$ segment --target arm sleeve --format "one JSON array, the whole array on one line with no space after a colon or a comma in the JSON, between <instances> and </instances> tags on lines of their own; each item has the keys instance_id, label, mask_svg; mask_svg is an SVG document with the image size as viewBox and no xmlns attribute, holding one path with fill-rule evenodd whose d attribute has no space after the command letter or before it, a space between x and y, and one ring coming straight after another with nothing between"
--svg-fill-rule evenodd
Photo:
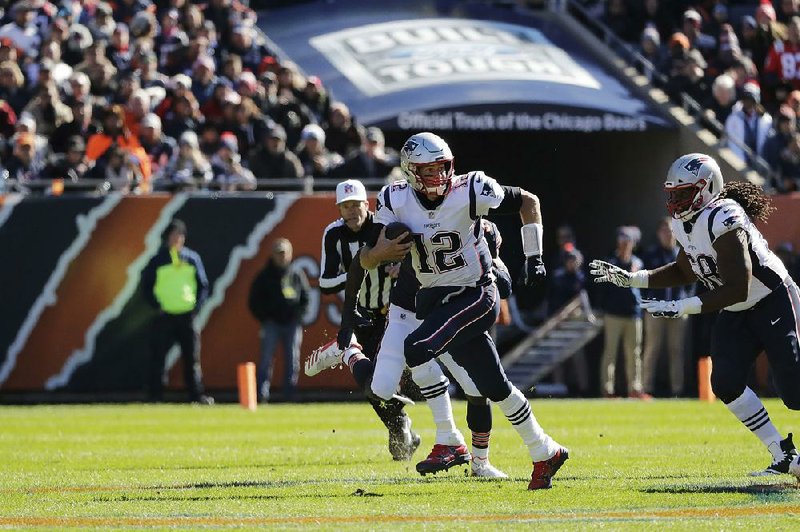
<instances>
[{"instance_id":1,"label":"arm sleeve","mask_svg":"<svg viewBox=\"0 0 800 532\"><path fill-rule=\"evenodd\" d=\"M199 255L195 254L194 258L195 266L195 272L197 283L197 299L195 307L197 310L205 301L209 294L209 284L204 267Z\"/></svg>"},{"instance_id":2,"label":"arm sleeve","mask_svg":"<svg viewBox=\"0 0 800 532\"><path fill-rule=\"evenodd\" d=\"M503 199L497 207L493 209L493 212L500 214L518 214L522 206L522 196L520 187L500 186L503 189L504 195Z\"/></svg>"},{"instance_id":3,"label":"arm sleeve","mask_svg":"<svg viewBox=\"0 0 800 532\"><path fill-rule=\"evenodd\" d=\"M504 198L504 191L497 181L481 172L474 172L470 177L470 208L473 219L478 216L484 216L488 214L490 209L496 209L502 202Z\"/></svg>"},{"instance_id":4,"label":"arm sleeve","mask_svg":"<svg viewBox=\"0 0 800 532\"><path fill-rule=\"evenodd\" d=\"M354 322L356 306L360 287L364 278L365 272L360 263L360 249L354 256L349 270L347 274L347 279L345 289L345 298L341 315L341 328L352 327Z\"/></svg>"},{"instance_id":5,"label":"arm sleeve","mask_svg":"<svg viewBox=\"0 0 800 532\"><path fill-rule=\"evenodd\" d=\"M329 225L323 236L323 241L321 257L322 272L319 278L319 287L323 294L333 294L339 292L344 288L346 279L346 272L342 272L341 257L336 245L336 237L335 232L331 229L335 226Z\"/></svg>"}]
</instances>

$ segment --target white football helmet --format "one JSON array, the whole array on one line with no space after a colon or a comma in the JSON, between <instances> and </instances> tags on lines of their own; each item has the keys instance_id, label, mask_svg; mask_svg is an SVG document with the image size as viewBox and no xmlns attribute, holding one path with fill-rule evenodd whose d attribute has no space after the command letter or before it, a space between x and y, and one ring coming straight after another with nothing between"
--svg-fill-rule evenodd
<instances>
[{"instance_id":1,"label":"white football helmet","mask_svg":"<svg viewBox=\"0 0 800 532\"><path fill-rule=\"evenodd\" d=\"M665 190L668 194L667 205L668 212L673 218L684 221L690 219L712 201L718 197L723 187L723 177L718 163L710 156L698 153L691 153L678 158L670 167L664 185Z\"/></svg>"},{"instance_id":2,"label":"white football helmet","mask_svg":"<svg viewBox=\"0 0 800 532\"><path fill-rule=\"evenodd\" d=\"M440 196L446 195L450 188L452 178L454 174L454 158L448 145L441 137L429 132L423 132L411 136L405 143L400 152L400 164L402 172L412 188L422 193ZM436 175L429 175L423 176L423 169L428 166L440 164L444 162L444 169Z\"/></svg>"}]
</instances>

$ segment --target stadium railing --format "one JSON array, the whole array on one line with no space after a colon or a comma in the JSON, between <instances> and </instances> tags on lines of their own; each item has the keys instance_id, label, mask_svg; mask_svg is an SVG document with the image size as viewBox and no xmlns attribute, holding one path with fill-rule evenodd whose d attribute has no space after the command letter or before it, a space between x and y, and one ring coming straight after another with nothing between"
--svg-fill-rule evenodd
<instances>
[{"instance_id":1,"label":"stadium railing","mask_svg":"<svg viewBox=\"0 0 800 532\"><path fill-rule=\"evenodd\" d=\"M23 182L19 182L13 179L1 179L0 184L0 195L12 193L37 193L51 195L58 195L70 193L81 193L102 194L114 192L109 182L101 179L81 179L76 181L39 179ZM257 180L257 189L251 193L268 192L298 192L309 195L318 192L334 191L336 187L344 178L319 178L307 177L305 178L274 178ZM388 182L385 178L358 178L369 191L377 191ZM211 194L227 193L211 187L197 190L196 192L207 192Z\"/></svg>"}]
</instances>

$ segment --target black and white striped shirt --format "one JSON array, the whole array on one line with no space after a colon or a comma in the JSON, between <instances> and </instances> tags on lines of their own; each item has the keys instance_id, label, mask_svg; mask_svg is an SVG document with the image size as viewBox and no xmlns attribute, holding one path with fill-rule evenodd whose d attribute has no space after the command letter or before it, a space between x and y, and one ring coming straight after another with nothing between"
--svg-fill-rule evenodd
<instances>
[{"instance_id":1,"label":"black and white striped shirt","mask_svg":"<svg viewBox=\"0 0 800 532\"><path fill-rule=\"evenodd\" d=\"M344 220L340 218L327 226L322 237L321 272L319 280L319 286L322 292L328 294L336 293L344 289L346 283L347 273L355 253L366 243L374 227L373 214L369 212L367 218L359 231L354 232L346 226ZM380 310L389 304L389 296L393 282L382 266L371 270L367 270L359 292L358 305L371 310Z\"/></svg>"}]
</instances>

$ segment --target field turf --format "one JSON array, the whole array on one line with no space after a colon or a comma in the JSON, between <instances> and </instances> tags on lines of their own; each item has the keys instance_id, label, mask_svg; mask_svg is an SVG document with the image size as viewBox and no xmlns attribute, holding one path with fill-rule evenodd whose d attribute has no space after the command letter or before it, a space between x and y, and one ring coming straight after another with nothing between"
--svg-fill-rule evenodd
<instances>
[{"instance_id":1,"label":"field turf","mask_svg":"<svg viewBox=\"0 0 800 532\"><path fill-rule=\"evenodd\" d=\"M571 458L556 476L552 490L526 491L531 466L520 439L495 407L490 459L513 478L509 481L476 481L465 476L465 465L424 479L414 471L414 463L425 457L433 441L433 427L428 409L422 404L409 409L424 442L411 462L392 462L386 448L386 435L367 403L266 405L253 414L234 405L124 405L0 407L0 527L70 527L104 529L133 528L211 528L436 529L527 529L540 524L548 529L673 530L800 530L800 491L793 477L748 478L747 473L767 466L771 458L758 441L717 402L713 405L695 401L533 400L534 411L544 427L571 451ZM775 400L766 403L779 430L800 432L800 417ZM455 402L456 419L467 437L464 403Z\"/></svg>"}]
</instances>

